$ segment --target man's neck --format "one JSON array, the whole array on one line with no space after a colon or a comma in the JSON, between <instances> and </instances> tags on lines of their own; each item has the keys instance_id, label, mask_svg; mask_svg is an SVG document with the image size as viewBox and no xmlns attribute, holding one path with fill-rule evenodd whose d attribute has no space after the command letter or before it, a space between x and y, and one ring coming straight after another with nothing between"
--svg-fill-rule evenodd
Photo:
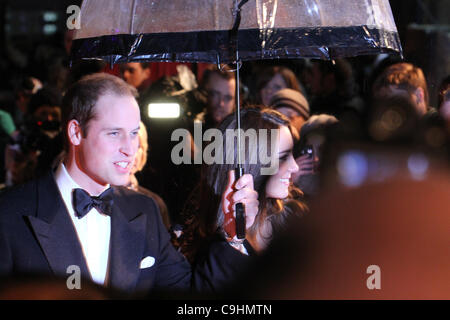
<instances>
[{"instance_id":1,"label":"man's neck","mask_svg":"<svg viewBox=\"0 0 450 320\"><path fill-rule=\"evenodd\" d=\"M69 175L77 184L91 195L94 196L101 194L104 190L108 188L108 185L104 185L98 182L93 179L84 171L80 167L75 159L75 158L69 156L64 160L64 164Z\"/></svg>"}]
</instances>

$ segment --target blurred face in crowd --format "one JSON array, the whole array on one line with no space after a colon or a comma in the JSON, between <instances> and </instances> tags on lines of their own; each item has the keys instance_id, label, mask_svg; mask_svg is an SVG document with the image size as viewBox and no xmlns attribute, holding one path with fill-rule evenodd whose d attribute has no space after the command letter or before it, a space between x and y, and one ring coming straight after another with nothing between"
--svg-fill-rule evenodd
<instances>
[{"instance_id":1,"label":"blurred face in crowd","mask_svg":"<svg viewBox=\"0 0 450 320\"><path fill-rule=\"evenodd\" d=\"M271 176L267 182L266 187L266 196L269 198L276 198L283 199L288 196L289 187L291 182L291 175L298 171L298 167L296 163L292 153L293 145L293 139L290 130L285 126L280 126L279 137L279 169L277 173Z\"/></svg>"},{"instance_id":2,"label":"blurred face in crowd","mask_svg":"<svg viewBox=\"0 0 450 320\"><path fill-rule=\"evenodd\" d=\"M49 121L56 121L60 122L61 120L61 110L59 106L49 106L45 105L40 107L33 113L33 117L34 117L36 121L42 121L40 122Z\"/></svg>"},{"instance_id":3,"label":"blurred face in crowd","mask_svg":"<svg viewBox=\"0 0 450 320\"><path fill-rule=\"evenodd\" d=\"M374 92L375 97L382 98L386 98L394 96L400 96L405 97L413 103L416 108L417 113L421 116L425 115L427 111L427 106L425 101L423 89L419 88L412 92L408 92L408 90L399 87L394 85L389 85L391 86L384 87L378 90L378 92Z\"/></svg>"},{"instance_id":4,"label":"blurred face in crowd","mask_svg":"<svg viewBox=\"0 0 450 320\"><path fill-rule=\"evenodd\" d=\"M298 187L306 194L312 195L317 193L319 186L319 179L318 172L321 159L322 147L325 140L322 134L310 133L306 138L306 143L301 151L301 155L296 160L300 170L293 175L293 179Z\"/></svg>"},{"instance_id":5,"label":"blurred face in crowd","mask_svg":"<svg viewBox=\"0 0 450 320\"><path fill-rule=\"evenodd\" d=\"M450 121L450 100L443 102L440 109L440 113L443 118L447 120L447 122Z\"/></svg>"},{"instance_id":6,"label":"blurred face in crowd","mask_svg":"<svg viewBox=\"0 0 450 320\"><path fill-rule=\"evenodd\" d=\"M447 129L447 130L450 134L450 100L447 100L441 104L440 111L439 109L440 114L445 121Z\"/></svg>"},{"instance_id":7,"label":"blurred face in crowd","mask_svg":"<svg viewBox=\"0 0 450 320\"><path fill-rule=\"evenodd\" d=\"M312 163L312 168L314 173L317 173L319 167L322 149L322 144L323 146L324 139L322 135L316 134L313 133L308 136L306 141L306 145L304 149L304 153L309 156L310 160Z\"/></svg>"},{"instance_id":8,"label":"blurred face in crowd","mask_svg":"<svg viewBox=\"0 0 450 320\"><path fill-rule=\"evenodd\" d=\"M260 92L261 98L263 105L268 106L269 106L272 96L277 92L282 89L287 88L287 84L283 78L280 74L276 74L261 90Z\"/></svg>"},{"instance_id":9,"label":"blurred face in crowd","mask_svg":"<svg viewBox=\"0 0 450 320\"><path fill-rule=\"evenodd\" d=\"M216 123L220 123L225 117L233 112L235 107L235 97L236 83L234 78L230 79L226 79L216 74L211 74L208 82L205 86L208 96L207 111Z\"/></svg>"},{"instance_id":10,"label":"blurred face in crowd","mask_svg":"<svg viewBox=\"0 0 450 320\"><path fill-rule=\"evenodd\" d=\"M134 97L130 96L118 96L114 94L108 93L101 96L95 105L95 117L89 121L85 134L82 134L76 120L70 120L68 129L71 142L74 147L75 159L77 164L70 174L78 184L92 194L101 192L107 184L118 185L124 185L128 183L130 171L139 145L138 134L140 123L140 113L138 105Z\"/></svg>"},{"instance_id":11,"label":"blurred face in crowd","mask_svg":"<svg viewBox=\"0 0 450 320\"><path fill-rule=\"evenodd\" d=\"M141 64L139 63L127 63L120 66L120 69L122 77L126 82L136 88L140 88L144 82L145 81L150 77L151 72L150 68L142 68Z\"/></svg>"},{"instance_id":12,"label":"blurred face in crowd","mask_svg":"<svg viewBox=\"0 0 450 320\"><path fill-rule=\"evenodd\" d=\"M321 71L319 63L313 61L312 64L309 68L305 70L302 76L302 80L304 84L310 95L319 97L322 96L326 96L330 94L336 90L336 81L334 73L324 73Z\"/></svg>"}]
</instances>

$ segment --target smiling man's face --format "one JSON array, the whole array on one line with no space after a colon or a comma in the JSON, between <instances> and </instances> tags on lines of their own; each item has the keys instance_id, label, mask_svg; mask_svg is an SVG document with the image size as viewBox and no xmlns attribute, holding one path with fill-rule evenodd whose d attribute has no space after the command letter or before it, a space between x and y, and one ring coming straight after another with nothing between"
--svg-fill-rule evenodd
<instances>
[{"instance_id":1,"label":"smiling man's face","mask_svg":"<svg viewBox=\"0 0 450 320\"><path fill-rule=\"evenodd\" d=\"M140 113L138 105L134 97L130 96L120 96L109 93L101 96L97 102L95 108L95 117L89 121L86 133L75 147L75 158L79 171L74 178L80 186L89 190L96 190L108 184L117 185L124 185L128 182L130 171L139 145L138 134L140 123Z\"/></svg>"}]
</instances>

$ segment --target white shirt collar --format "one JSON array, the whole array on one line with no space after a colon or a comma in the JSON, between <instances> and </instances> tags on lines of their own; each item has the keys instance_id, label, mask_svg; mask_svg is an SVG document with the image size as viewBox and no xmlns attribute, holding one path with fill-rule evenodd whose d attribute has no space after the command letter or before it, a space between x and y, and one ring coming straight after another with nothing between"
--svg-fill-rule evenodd
<instances>
[{"instance_id":1,"label":"white shirt collar","mask_svg":"<svg viewBox=\"0 0 450 320\"><path fill-rule=\"evenodd\" d=\"M72 194L74 189L81 188L72 178L68 172L63 162L61 162L57 169L55 173L55 178L57 185L62 197L65 204L71 216L74 215L73 205L72 200ZM110 187L109 183L102 192Z\"/></svg>"},{"instance_id":2,"label":"white shirt collar","mask_svg":"<svg viewBox=\"0 0 450 320\"><path fill-rule=\"evenodd\" d=\"M62 162L58 167L55 173L55 179L60 192L75 229L77 235L90 273L93 281L101 285L105 284L105 281L108 268L110 240L111 233L110 216L101 214L94 208L80 220L75 214L72 203L72 196L73 190L80 187L72 178Z\"/></svg>"}]
</instances>

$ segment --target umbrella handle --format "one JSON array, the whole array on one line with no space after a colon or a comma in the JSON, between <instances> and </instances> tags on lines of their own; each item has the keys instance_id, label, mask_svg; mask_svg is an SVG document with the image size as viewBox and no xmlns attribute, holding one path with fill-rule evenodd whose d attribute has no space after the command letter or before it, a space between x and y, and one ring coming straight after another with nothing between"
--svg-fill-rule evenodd
<instances>
[{"instance_id":1,"label":"umbrella handle","mask_svg":"<svg viewBox=\"0 0 450 320\"><path fill-rule=\"evenodd\" d=\"M245 209L243 204L241 203L237 203L236 206L236 216L235 220L236 230L236 235L238 239L245 239L245 232L246 234L245 227L246 223L245 222ZM244 172L242 167L239 167L235 169L235 179L237 180L242 176Z\"/></svg>"}]
</instances>

